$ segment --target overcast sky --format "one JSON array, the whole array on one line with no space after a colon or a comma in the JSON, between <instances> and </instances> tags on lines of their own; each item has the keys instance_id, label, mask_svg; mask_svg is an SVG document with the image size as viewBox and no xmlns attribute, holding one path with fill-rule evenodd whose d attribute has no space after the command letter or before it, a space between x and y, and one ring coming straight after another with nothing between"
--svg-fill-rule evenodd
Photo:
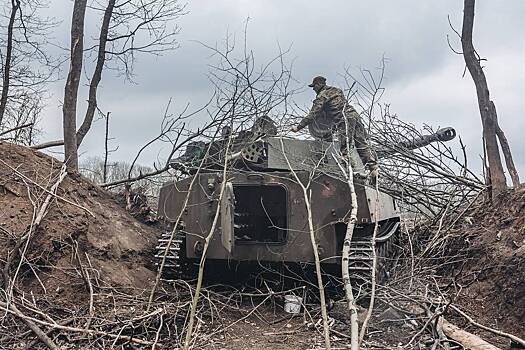
<instances>
[{"instance_id":1,"label":"overcast sky","mask_svg":"<svg viewBox=\"0 0 525 350\"><path fill-rule=\"evenodd\" d=\"M383 55L388 58L383 101L391 104L391 110L405 120L420 126L425 123L435 126L454 126L467 146L472 163L479 163L481 126L473 82L468 74L463 78L464 66L463 58L453 53L447 43L447 34L457 49L460 44L448 24L447 15L456 28L461 29L462 0L418 1L414 0L380 1L334 0L330 1L280 0L194 0L187 3L188 14L178 20L181 30L178 37L180 48L161 57L137 56L134 85L109 72L105 72L99 90L99 107L104 111L111 111L113 145L120 147L112 156L113 160L129 160L144 143L158 132L160 120L169 98L174 98L173 113L189 102L194 108L201 105L212 95L213 89L207 78L208 65L214 61L198 41L213 45L223 39L228 31L241 36L245 20L250 17L248 37L250 47L258 58L273 57L278 51L278 45L291 48L290 58L294 59L293 75L305 87L315 75L326 75L329 84L341 85L340 75L346 67L375 68ZM525 53L525 0L477 1L473 43L481 56L488 59L485 69L492 97L497 107L500 125L507 134L516 162L523 177L525 173L525 139L522 134L525 127L524 109ZM44 116L42 141L61 137L61 104L64 82L55 85ZM67 47L72 1L53 1L51 10L56 17L65 19L55 36ZM103 154L103 122L98 121L80 149L84 157ZM139 162L145 165L150 165L162 149L160 145L148 152ZM315 96L309 88L295 98L306 106ZM97 28L100 21L93 13L87 18L89 28Z\"/></svg>"}]
</instances>

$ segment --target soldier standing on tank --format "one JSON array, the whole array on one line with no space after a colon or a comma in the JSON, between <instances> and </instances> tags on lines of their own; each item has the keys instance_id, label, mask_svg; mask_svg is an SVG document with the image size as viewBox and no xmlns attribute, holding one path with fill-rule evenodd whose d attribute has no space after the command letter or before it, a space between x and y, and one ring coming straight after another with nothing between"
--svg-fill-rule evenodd
<instances>
[{"instance_id":1,"label":"soldier standing on tank","mask_svg":"<svg viewBox=\"0 0 525 350\"><path fill-rule=\"evenodd\" d=\"M313 88L317 95L313 102L313 105L308 115L301 120L299 124L291 129L292 132L297 132L307 126L318 118L325 116L333 121L333 132L337 134L341 145L341 151L345 156L347 152L346 142L347 138L346 132L345 117L348 124L348 128L349 132L348 139L350 143L354 142L359 155L363 163L370 170L372 178L377 176L377 162L375 154L370 147L367 141L367 133L359 115L356 111L347 101L342 90L336 87L326 85L326 78L317 75L308 86Z\"/></svg>"}]
</instances>

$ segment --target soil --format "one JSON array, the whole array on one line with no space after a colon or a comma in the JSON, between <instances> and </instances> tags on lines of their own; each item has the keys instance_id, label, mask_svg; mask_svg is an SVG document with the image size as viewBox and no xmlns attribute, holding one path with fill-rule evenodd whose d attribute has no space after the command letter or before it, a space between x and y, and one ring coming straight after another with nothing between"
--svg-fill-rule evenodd
<instances>
[{"instance_id":1,"label":"soil","mask_svg":"<svg viewBox=\"0 0 525 350\"><path fill-rule=\"evenodd\" d=\"M266 349L287 350L319 349L323 347L323 337L318 333L304 327L302 317L293 318L281 312L276 314L270 307L263 307L258 317L263 317L267 320L278 320L286 317L283 321L273 325L269 325L256 317L251 317L236 324L227 331L214 337L206 344L201 344L202 348L213 350L236 350L247 349L262 350ZM239 315L232 315L228 322L233 322L237 319L239 319Z\"/></svg>"},{"instance_id":2,"label":"soil","mask_svg":"<svg viewBox=\"0 0 525 350\"><path fill-rule=\"evenodd\" d=\"M480 323L525 338L525 186L515 189L511 189L495 198L492 204L484 203L467 212L456 229L461 232L468 252L466 262L455 267L459 277L456 282L463 287L457 300L466 313Z\"/></svg>"},{"instance_id":3,"label":"soil","mask_svg":"<svg viewBox=\"0 0 525 350\"><path fill-rule=\"evenodd\" d=\"M61 199L54 198L45 217L32 236L17 280L22 292L45 295L58 303L77 305L79 301L88 297L84 280L78 272L80 267L79 259L84 269L98 272L92 276L100 286L109 285L131 291L141 291L150 286L155 277L152 260L157 231L137 221L115 202L112 194L91 183L79 175L67 175L58 188L58 196L77 205L70 204ZM62 164L53 158L27 148L0 141L0 228L0 256L2 266L13 249L18 238L27 233L34 214L33 202L39 207L47 194L41 187L49 188L57 180ZM16 263L10 274L16 270Z\"/></svg>"}]
</instances>

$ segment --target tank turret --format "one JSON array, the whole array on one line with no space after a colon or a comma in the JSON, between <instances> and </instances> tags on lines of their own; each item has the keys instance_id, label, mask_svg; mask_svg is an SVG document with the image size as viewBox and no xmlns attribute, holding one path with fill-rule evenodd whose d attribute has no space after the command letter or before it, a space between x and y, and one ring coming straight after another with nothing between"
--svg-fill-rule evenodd
<instances>
[{"instance_id":1,"label":"tank turret","mask_svg":"<svg viewBox=\"0 0 525 350\"><path fill-rule=\"evenodd\" d=\"M230 151L227 156L233 161L232 168L257 171L275 171L279 170L288 171L290 164L294 170L311 170L315 166L320 166L319 170L331 173L339 171L339 167L333 157L338 154L339 142L320 139L309 140L292 138L283 136L277 136L277 128L268 116L262 121L258 120L250 130L241 132L234 136ZM199 141L193 142L187 146L185 154L171 162L172 167L179 169L190 169L198 165L209 147L209 155L203 167L208 170L218 170L224 163L225 150L228 135L210 144ZM452 127L445 127L432 134L422 135L416 138L404 140L388 148L377 148L375 151L379 159L385 158L402 150L412 150L424 147L434 142L446 142L455 138L456 132ZM364 167L356 151L354 149L350 156L356 172L362 172ZM322 157L326 158L320 163Z\"/></svg>"}]
</instances>

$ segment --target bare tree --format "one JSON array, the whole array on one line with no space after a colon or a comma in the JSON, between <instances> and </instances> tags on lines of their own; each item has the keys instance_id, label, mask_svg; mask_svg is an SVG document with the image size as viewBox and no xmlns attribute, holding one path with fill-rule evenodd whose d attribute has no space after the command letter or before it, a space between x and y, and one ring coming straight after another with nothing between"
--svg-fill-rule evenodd
<instances>
[{"instance_id":1,"label":"bare tree","mask_svg":"<svg viewBox=\"0 0 525 350\"><path fill-rule=\"evenodd\" d=\"M349 258L354 230L357 222L358 204L355 188L354 179L354 170L352 166L351 161L348 157L344 157L334 154L334 159L337 163L341 171L343 177L346 181L349 187L351 208L345 233L341 255L341 272L348 310L350 315L350 333L351 349L355 350L359 349L359 345L362 340L358 337L359 331L359 327L357 317L357 313L356 302L353 291L353 287L351 283L349 265ZM347 155L349 154L354 145L350 143L349 132L349 124L345 119ZM376 260L374 251L374 264ZM371 308L374 306L371 303Z\"/></svg>"},{"instance_id":2,"label":"bare tree","mask_svg":"<svg viewBox=\"0 0 525 350\"><path fill-rule=\"evenodd\" d=\"M347 83L347 96L358 107L370 134L369 140L378 155L382 177L375 183L376 195L380 189L398 199L405 211L412 211L431 222L445 215L460 212L465 204L469 203L484 187L478 177L468 169L465 148L460 141L462 156L458 157L451 147L442 142L455 137L455 130L446 128L437 133L430 127L424 126L423 131L401 120L390 112L389 106L381 101L384 91L382 85L385 69L385 62L383 58L377 70L360 69L355 75L347 69L344 76ZM377 228L377 222L371 239L372 255L372 264L370 304L359 335L359 346L361 346L366 334L367 325L372 315L376 291L376 269L379 265L375 251ZM349 162L345 163L345 159L340 159L338 163L342 174L336 174L342 181L346 181L352 190L353 184L352 179L354 170ZM351 214L343 247L343 263L345 263L350 245L355 217ZM351 285L345 283L350 310L352 310L352 302ZM357 209L357 201L352 197L352 213ZM343 266L343 279L350 280ZM379 208L376 197L375 212Z\"/></svg>"},{"instance_id":3,"label":"bare tree","mask_svg":"<svg viewBox=\"0 0 525 350\"><path fill-rule=\"evenodd\" d=\"M13 47L13 31L15 19L20 8L20 0L11 0L11 11L9 17L9 21L7 29L7 41L4 67L3 71L2 92L0 98L0 125L2 125L2 122L5 111L10 83L11 64Z\"/></svg>"},{"instance_id":4,"label":"bare tree","mask_svg":"<svg viewBox=\"0 0 525 350\"><path fill-rule=\"evenodd\" d=\"M0 134L4 140L25 145L32 145L40 132L39 128L37 126L41 112L44 106L41 96L19 95L15 104L14 108L9 108L9 112L5 120L7 129L4 127Z\"/></svg>"},{"instance_id":5,"label":"bare tree","mask_svg":"<svg viewBox=\"0 0 525 350\"><path fill-rule=\"evenodd\" d=\"M463 55L466 65L475 84L478 100L478 104L481 116L483 129L483 141L488 163L488 182L491 186L492 190L495 194L499 193L507 188L506 180L501 160L497 138L499 139L509 172L511 176L514 186L519 186L519 177L512 158L510 147L506 138L498 123L496 109L494 104L490 97L488 86L484 72L480 63L481 59L474 48L472 40L472 36L474 21L475 0L465 0L464 5L463 24L461 36Z\"/></svg>"},{"instance_id":6,"label":"bare tree","mask_svg":"<svg viewBox=\"0 0 525 350\"><path fill-rule=\"evenodd\" d=\"M16 128L17 133L10 133L9 139L14 142L18 142L31 145L37 132L36 125L45 100L47 83L52 80L53 73L57 71L58 63L49 53L48 48L50 32L56 25L56 21L52 18L41 18L41 12L47 5L46 0L30 0L26 1L10 0L5 13L0 15L0 31L5 33L0 36L0 75L2 81L0 99L0 132ZM30 123L31 125L24 128L17 128Z\"/></svg>"},{"instance_id":7,"label":"bare tree","mask_svg":"<svg viewBox=\"0 0 525 350\"><path fill-rule=\"evenodd\" d=\"M77 98L82 69L84 44L84 24L87 0L75 0L74 5L71 26L70 61L70 67L65 87L63 107L63 123L64 145L64 155L68 170L71 172L78 172L78 156L76 130Z\"/></svg>"},{"instance_id":8,"label":"bare tree","mask_svg":"<svg viewBox=\"0 0 525 350\"><path fill-rule=\"evenodd\" d=\"M96 92L102 76L102 71L104 66L106 45L107 41L110 22L116 0L109 0L104 13L98 44L97 63L92 77L90 83L89 90L88 105L85 117L83 122L79 128L76 137L77 146L79 146L90 128L97 107Z\"/></svg>"},{"instance_id":9,"label":"bare tree","mask_svg":"<svg viewBox=\"0 0 525 350\"><path fill-rule=\"evenodd\" d=\"M73 149L75 144L77 149L89 131L93 122L94 115L98 108L97 91L102 78L102 74L105 69L114 70L131 80L133 74L133 66L136 53L145 53L157 55L177 47L176 35L179 30L177 25L171 25L174 20L185 14L183 5L179 4L178 0L167 0L143 2L139 0L127 1L110 0L106 3L95 2L93 6L89 8L95 11L103 11L102 22L97 42L83 50L83 22L87 6L86 1L75 1L73 12L71 47L71 60L64 100L64 140L51 141L34 147L38 149L49 147L64 145L66 159L71 168L78 168L77 151ZM88 104L83 121L78 130L73 115L77 115L77 102L78 88L83 62L83 51L89 53L96 50L96 64L92 75L89 81ZM80 48L81 52L75 51Z\"/></svg>"},{"instance_id":10,"label":"bare tree","mask_svg":"<svg viewBox=\"0 0 525 350\"><path fill-rule=\"evenodd\" d=\"M290 172L302 191L307 214L308 227L308 231L314 257L314 262L317 280L323 325L323 332L326 350L331 350L330 331L330 327L328 323L328 312L327 308L321 263L316 235L316 226L313 221L312 198L312 193L311 186L312 182L319 171L319 166L324 160L326 155L324 154L308 173L308 178L305 185L291 164L282 139L280 137L280 143L281 149ZM356 344L357 334L357 313L355 307L350 281L345 279L345 287L350 288L350 295L348 302L352 326L352 350L357 350ZM343 263L342 268L348 268L348 264ZM350 241L345 238L345 246L347 242L349 247ZM352 224L348 225L353 232ZM357 213L357 206L354 206L355 210Z\"/></svg>"},{"instance_id":11,"label":"bare tree","mask_svg":"<svg viewBox=\"0 0 525 350\"><path fill-rule=\"evenodd\" d=\"M80 145L90 128L98 105L97 100L97 90L101 80L104 68L114 69L123 74L130 80L133 75L133 65L136 53L145 53L157 55L165 51L172 50L178 47L176 36L179 30L176 24L171 26L172 22L185 14L185 6L174 0L148 1L125 1L109 0L105 8L97 44L89 49L97 48L96 63L94 71L90 80L89 89L88 105L83 122L77 132L77 144Z\"/></svg>"},{"instance_id":12,"label":"bare tree","mask_svg":"<svg viewBox=\"0 0 525 350\"><path fill-rule=\"evenodd\" d=\"M380 189L397 199L403 206L404 210L424 219L432 219L448 206L452 210L456 210L484 188L483 180L468 168L466 147L459 137L459 145L454 142L446 143L440 140L454 138L456 134L453 128L443 128L438 130L425 124L419 127L403 121L400 117L391 112L389 104L382 101L384 90L382 83L386 67L384 57L376 70L361 69L356 72L347 69L344 74L349 98L358 106L370 136L370 143L378 155L381 169Z\"/></svg>"},{"instance_id":13,"label":"bare tree","mask_svg":"<svg viewBox=\"0 0 525 350\"><path fill-rule=\"evenodd\" d=\"M290 115L294 113L294 108L288 102L296 91L290 85L292 78L291 69L285 63L285 56L287 52L280 50L277 56L257 68L253 51L247 45L247 32L248 20L246 22L240 56L236 54L235 40L228 36L223 49L206 45L219 59L211 73L212 80L218 89L217 102L220 106L224 104L231 106L233 118L230 130L242 130L246 124L271 113L273 118L280 119L285 125L290 122ZM311 186L318 172L319 166L326 157L323 156L313 162L312 168L305 172L297 173L291 165L281 137L281 150L293 180L301 188L308 219L308 228L307 233L311 243L320 302L323 324L323 332L326 350L331 348L330 331L319 249L318 248L317 225L314 221L315 214L312 209L312 201ZM185 348L189 345L189 333L187 333ZM231 146L229 137L227 149ZM208 235L206 242L210 239Z\"/></svg>"},{"instance_id":14,"label":"bare tree","mask_svg":"<svg viewBox=\"0 0 525 350\"><path fill-rule=\"evenodd\" d=\"M105 117L105 128L104 147L105 145L103 172L103 182L107 182L107 177L108 161L109 155L112 151L108 149L109 133L109 124L110 112L108 112Z\"/></svg>"}]
</instances>

